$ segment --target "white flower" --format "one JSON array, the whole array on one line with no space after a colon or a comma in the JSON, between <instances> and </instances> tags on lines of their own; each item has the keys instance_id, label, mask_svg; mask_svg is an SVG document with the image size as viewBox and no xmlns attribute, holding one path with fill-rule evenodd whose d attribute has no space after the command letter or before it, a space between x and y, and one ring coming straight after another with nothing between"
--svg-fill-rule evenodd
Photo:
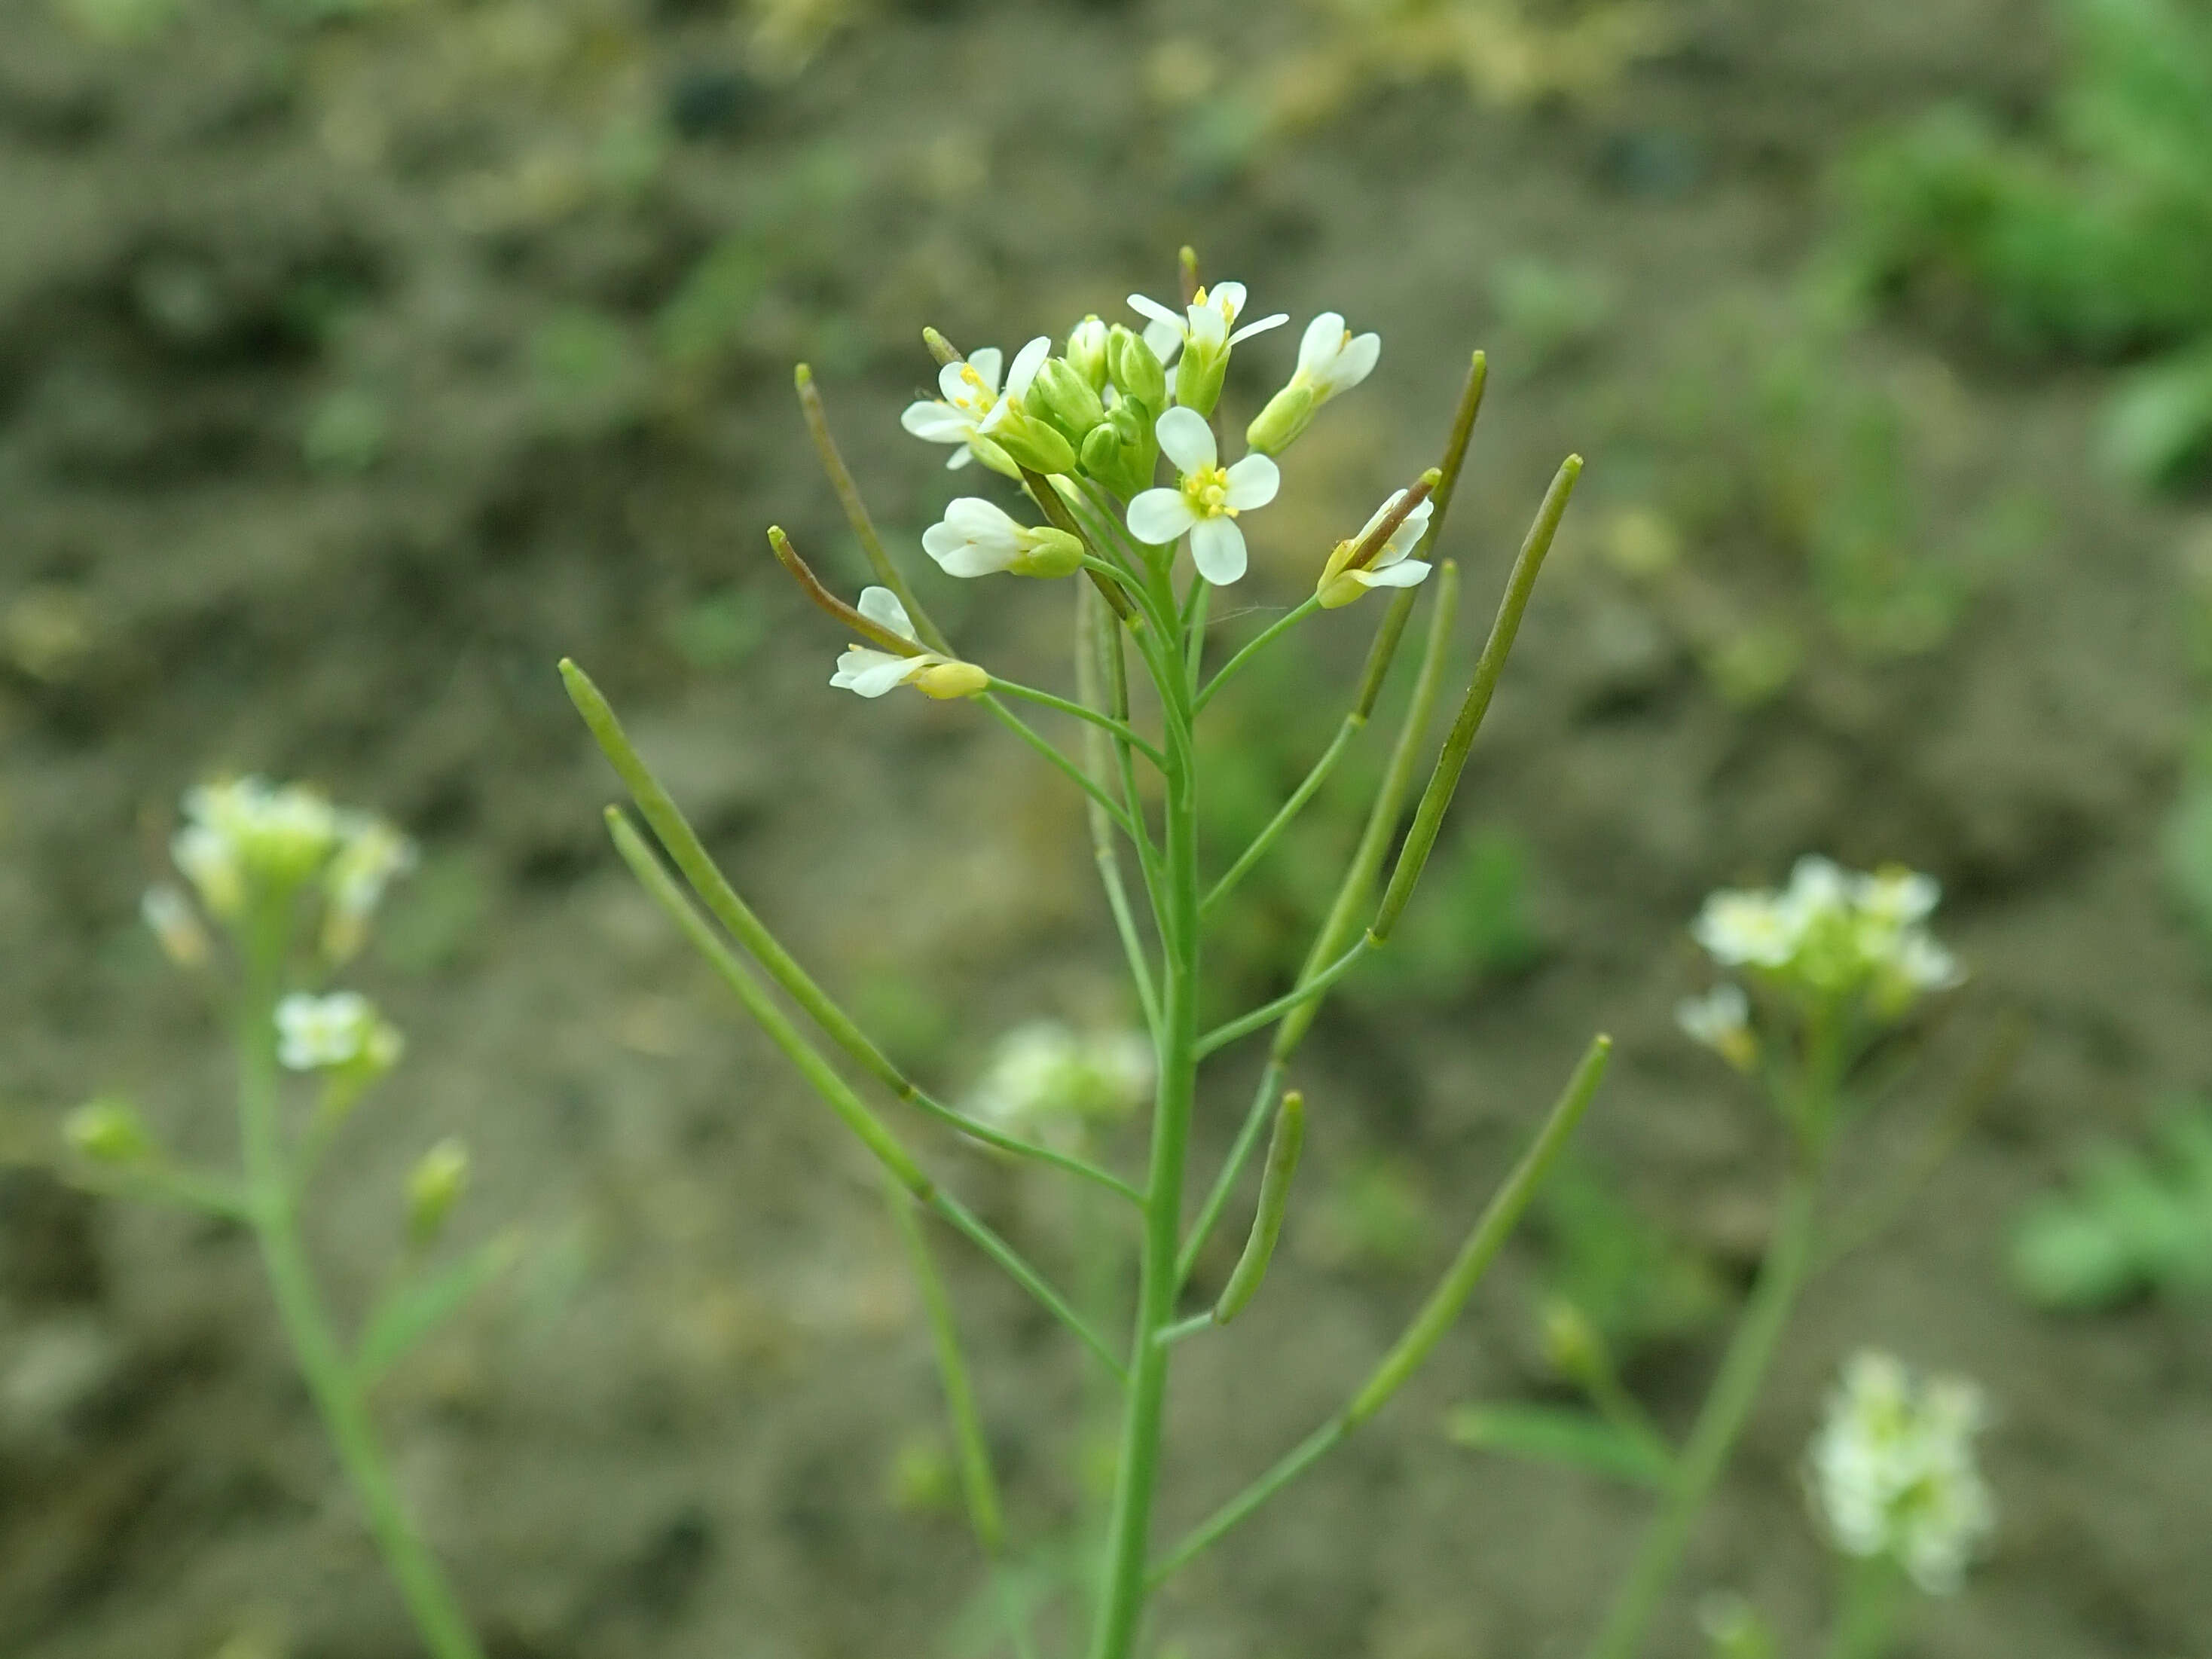
<instances>
[{"instance_id":1,"label":"white flower","mask_svg":"<svg viewBox=\"0 0 2212 1659\"><path fill-rule=\"evenodd\" d=\"M1155 430L1161 448L1178 470L1178 485L1146 489L1129 502L1127 527L1139 541L1164 547L1188 532L1194 561L1201 576L1216 586L1233 583L1245 573L1248 557L1243 535L1235 521L1239 514L1264 506L1276 495L1280 477L1275 463L1265 455L1249 454L1226 469L1218 465L1215 441L1207 421L1190 408L1173 408L1161 415Z\"/></svg>"},{"instance_id":2,"label":"white flower","mask_svg":"<svg viewBox=\"0 0 2212 1659\"><path fill-rule=\"evenodd\" d=\"M364 1062L381 1071L398 1060L404 1043L399 1033L382 1019L368 1000L356 993L340 992L320 996L304 994L289 994L278 1003L275 1013L280 1063L300 1072L346 1067Z\"/></svg>"},{"instance_id":3,"label":"white flower","mask_svg":"<svg viewBox=\"0 0 2212 1659\"><path fill-rule=\"evenodd\" d=\"M1426 495L1410 510L1373 556L1361 568L1346 568L1346 562L1402 501L1407 492L1401 488L1384 501L1356 536L1337 546L1316 586L1325 608L1338 608L1356 599L1366 590L1380 586L1400 587L1418 585L1431 573L1431 564L1408 556L1427 531L1433 512L1433 500Z\"/></svg>"},{"instance_id":4,"label":"white flower","mask_svg":"<svg viewBox=\"0 0 2212 1659\"><path fill-rule=\"evenodd\" d=\"M1938 1377L1917 1386L1904 1365L1892 1356L1868 1351L1852 1358L1829 1402L1827 1415L1808 1450L1807 1476L1814 1510L1838 1549L1856 1557L1891 1556L1929 1595L1955 1591L1968 1564L1981 1551L1994 1527L1994 1507L1974 1459L1972 1439L1985 1425L1987 1413L1980 1390L1965 1380Z\"/></svg>"},{"instance_id":5,"label":"white flower","mask_svg":"<svg viewBox=\"0 0 2212 1659\"><path fill-rule=\"evenodd\" d=\"M1026 527L988 499L963 496L948 503L942 520L923 532L924 550L951 576L975 577L1004 571L1037 575L1065 575L1079 567L1083 547L1074 537L1054 527Z\"/></svg>"},{"instance_id":6,"label":"white flower","mask_svg":"<svg viewBox=\"0 0 2212 1659\"><path fill-rule=\"evenodd\" d=\"M1314 318L1302 337L1292 386L1310 388L1316 408L1329 398L1361 383L1372 371L1379 358L1381 340L1376 332L1352 335L1341 314L1328 311Z\"/></svg>"},{"instance_id":7,"label":"white flower","mask_svg":"<svg viewBox=\"0 0 2212 1659\"><path fill-rule=\"evenodd\" d=\"M1692 938L1723 966L1753 965L1778 969L1787 963L1796 951L1800 933L1797 915L1770 891L1725 890L1710 895L1691 929Z\"/></svg>"},{"instance_id":8,"label":"white flower","mask_svg":"<svg viewBox=\"0 0 2212 1659\"><path fill-rule=\"evenodd\" d=\"M1749 1006L1746 994L1735 983L1723 981L1701 997L1687 998L1678 1002L1675 1011L1676 1024L1692 1040L1722 1054L1730 1063L1746 1070L1756 1056L1756 1046L1748 1026Z\"/></svg>"},{"instance_id":9,"label":"white flower","mask_svg":"<svg viewBox=\"0 0 2212 1659\"><path fill-rule=\"evenodd\" d=\"M1040 337L1029 342L1017 356L1002 392L1000 380L1003 354L995 347L981 348L964 361L944 365L939 374L940 398L915 401L901 415L905 430L928 441L957 446L946 465L952 470L966 465L976 452L980 436L987 461L995 449L984 434L1002 416L1004 399L1022 397L1050 350L1049 338Z\"/></svg>"},{"instance_id":10,"label":"white flower","mask_svg":"<svg viewBox=\"0 0 2212 1659\"><path fill-rule=\"evenodd\" d=\"M1863 914L1905 927L1924 921L1932 913L1941 896L1941 885L1934 878L1897 866L1888 866L1873 873L1852 876L1850 883L1854 902Z\"/></svg>"},{"instance_id":11,"label":"white flower","mask_svg":"<svg viewBox=\"0 0 2212 1659\"><path fill-rule=\"evenodd\" d=\"M142 896L140 909L142 918L156 937L165 953L179 966L192 968L204 962L210 948L207 936L187 897L173 885L162 882L147 889Z\"/></svg>"},{"instance_id":12,"label":"white flower","mask_svg":"<svg viewBox=\"0 0 2212 1659\"><path fill-rule=\"evenodd\" d=\"M367 927L391 879L416 869L419 856L415 844L391 824L368 812L349 812L340 815L342 842L324 878L328 905L325 925L324 950L334 960L342 960L356 953L365 938Z\"/></svg>"},{"instance_id":13,"label":"white flower","mask_svg":"<svg viewBox=\"0 0 2212 1659\"><path fill-rule=\"evenodd\" d=\"M878 698L902 684L917 680L930 696L945 697L970 695L985 688L988 677L976 666L921 648L911 621L897 598L887 588L872 586L863 590L857 607L861 615L891 634L915 642L917 650L912 654L896 653L855 644L840 655L831 686L848 689L866 698Z\"/></svg>"},{"instance_id":14,"label":"white flower","mask_svg":"<svg viewBox=\"0 0 2212 1659\"><path fill-rule=\"evenodd\" d=\"M1122 1031L1082 1035L1057 1020L1030 1021L1007 1032L995 1046L990 1063L969 1097L971 1115L1006 1132L1065 1139L1078 1133L1084 1120L1114 1120L1126 1115L1143 1101L1153 1081L1153 1054L1151 1042L1139 1033Z\"/></svg>"},{"instance_id":15,"label":"white flower","mask_svg":"<svg viewBox=\"0 0 2212 1659\"><path fill-rule=\"evenodd\" d=\"M329 855L340 837L338 813L319 793L300 786L275 787L257 776L198 785L187 791L182 802L186 822L172 839L172 860L194 886L209 913L223 918L235 914L244 902L250 883L259 881L287 885L311 876Z\"/></svg>"},{"instance_id":16,"label":"white flower","mask_svg":"<svg viewBox=\"0 0 2212 1659\"><path fill-rule=\"evenodd\" d=\"M1277 313L1238 328L1235 325L1247 301L1247 289L1241 283L1225 282L1197 291L1183 314L1144 295L1131 294L1127 304L1148 319L1142 336L1164 367L1171 366L1177 353L1187 344L1222 350L1253 336L1287 323L1288 313Z\"/></svg>"}]
</instances>

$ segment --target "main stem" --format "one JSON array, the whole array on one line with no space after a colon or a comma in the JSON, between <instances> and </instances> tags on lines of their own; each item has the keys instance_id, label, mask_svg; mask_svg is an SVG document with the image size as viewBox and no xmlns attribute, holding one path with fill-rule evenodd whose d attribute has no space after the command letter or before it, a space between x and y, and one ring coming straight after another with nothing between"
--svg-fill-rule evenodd
<instances>
[{"instance_id":1,"label":"main stem","mask_svg":"<svg viewBox=\"0 0 2212 1659\"><path fill-rule=\"evenodd\" d=\"M1137 1640L1145 1605L1151 1519L1156 1496L1170 1346L1154 1339L1174 1318L1179 1281L1176 1268L1186 1159L1198 1057L1199 886L1196 787L1191 693L1181 675L1157 672L1166 738L1166 782L1159 902L1164 961L1157 1056L1158 1073L1138 1304L1105 1565L1091 1659L1127 1659ZM1156 578L1158 613L1176 616L1175 598L1164 574Z\"/></svg>"},{"instance_id":2,"label":"main stem","mask_svg":"<svg viewBox=\"0 0 2212 1659\"><path fill-rule=\"evenodd\" d=\"M241 1143L252 1222L283 1328L329 1436L367 1516L370 1529L426 1646L437 1659L483 1659L482 1650L457 1598L406 1512L368 1414L362 1394L323 1304L299 1230L297 1198L279 1131L274 1012L283 948L283 914L264 915L258 927L238 1032Z\"/></svg>"},{"instance_id":3,"label":"main stem","mask_svg":"<svg viewBox=\"0 0 2212 1659\"><path fill-rule=\"evenodd\" d=\"M1650 1523L1588 1659L1632 1659L1640 1649L1646 1627L1676 1573L1693 1525L1727 1463L1759 1394L1807 1274L1815 1235L1816 1206L1823 1161L1823 1139L1809 1136L1799 1148L1784 1189L1776 1225L1753 1291L1680 1461L1678 1480L1660 1514Z\"/></svg>"}]
</instances>

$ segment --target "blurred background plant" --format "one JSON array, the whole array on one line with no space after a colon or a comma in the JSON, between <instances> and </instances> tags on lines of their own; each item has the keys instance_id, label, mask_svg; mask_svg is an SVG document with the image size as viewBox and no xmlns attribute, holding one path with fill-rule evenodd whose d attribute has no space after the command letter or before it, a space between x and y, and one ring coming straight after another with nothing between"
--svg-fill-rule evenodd
<instances>
[{"instance_id":1,"label":"blurred background plant","mask_svg":"<svg viewBox=\"0 0 2212 1659\"><path fill-rule=\"evenodd\" d=\"M2196 0L2059 0L2057 14L2065 52L2061 82L2046 111L2023 132L1979 106L1953 104L1868 143L1843 172L1845 217L1836 256L1845 277L1864 293L1973 330L1996 346L2018 353L2066 354L2131 365L2111 396L2101 434L2108 462L2142 483L2174 483L2212 460L2212 18Z\"/></svg>"},{"instance_id":2,"label":"blurred background plant","mask_svg":"<svg viewBox=\"0 0 2212 1659\"><path fill-rule=\"evenodd\" d=\"M2142 1145L2102 1139L2081 1153L2068 1182L2036 1198L2017 1218L2011 1242L2010 1262L2014 1285L2033 1304L2059 1312L2106 1310L2146 1297L2200 1297L2212 1289L2212 1104L2197 1097L2167 1102L2150 1137Z\"/></svg>"}]
</instances>

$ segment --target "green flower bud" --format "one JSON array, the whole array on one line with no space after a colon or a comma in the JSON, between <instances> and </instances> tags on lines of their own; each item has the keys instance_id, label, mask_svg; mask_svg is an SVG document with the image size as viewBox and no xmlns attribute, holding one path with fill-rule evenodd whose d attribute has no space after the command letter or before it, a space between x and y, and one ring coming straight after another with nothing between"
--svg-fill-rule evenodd
<instances>
[{"instance_id":1,"label":"green flower bud","mask_svg":"<svg viewBox=\"0 0 2212 1659\"><path fill-rule=\"evenodd\" d=\"M1052 358L1042 364L1024 399L1027 405L1077 446L1105 419L1105 411L1098 393L1079 371L1066 359Z\"/></svg>"},{"instance_id":2,"label":"green flower bud","mask_svg":"<svg viewBox=\"0 0 2212 1659\"><path fill-rule=\"evenodd\" d=\"M1040 526L1028 532L1031 545L1007 568L1012 574L1054 580L1071 574L1081 568L1085 545L1078 537L1055 527Z\"/></svg>"},{"instance_id":3,"label":"green flower bud","mask_svg":"<svg viewBox=\"0 0 2212 1659\"><path fill-rule=\"evenodd\" d=\"M470 1174L470 1157L463 1142L449 1138L436 1144L424 1154L410 1174L406 1186L408 1238L412 1247L423 1249L436 1241L450 1212L467 1189Z\"/></svg>"},{"instance_id":4,"label":"green flower bud","mask_svg":"<svg viewBox=\"0 0 2212 1659\"><path fill-rule=\"evenodd\" d=\"M89 1162L112 1167L143 1163L155 1154L155 1147L136 1109L121 1100L102 1097L78 1108L69 1115L63 1127L65 1138L76 1154Z\"/></svg>"},{"instance_id":5,"label":"green flower bud","mask_svg":"<svg viewBox=\"0 0 2212 1659\"><path fill-rule=\"evenodd\" d=\"M990 678L987 671L976 665L963 661L947 661L933 665L915 675L910 683L934 700L947 701L979 695L988 688Z\"/></svg>"},{"instance_id":6,"label":"green flower bud","mask_svg":"<svg viewBox=\"0 0 2212 1659\"><path fill-rule=\"evenodd\" d=\"M1279 453L1300 435L1311 422L1317 405L1311 387L1293 383L1277 393L1248 427L1247 443L1250 450L1273 456Z\"/></svg>"},{"instance_id":7,"label":"green flower bud","mask_svg":"<svg viewBox=\"0 0 2212 1659\"><path fill-rule=\"evenodd\" d=\"M1166 407L1166 374L1157 356L1138 334L1123 325L1114 325L1109 331L1106 351L1109 376L1114 386L1125 397L1156 412Z\"/></svg>"},{"instance_id":8,"label":"green flower bud","mask_svg":"<svg viewBox=\"0 0 2212 1659\"><path fill-rule=\"evenodd\" d=\"M1076 453L1068 439L1048 422L1031 415L1023 404L1009 398L1000 406L1003 412L988 435L991 441L1019 465L1046 475L1070 473L1075 469Z\"/></svg>"},{"instance_id":9,"label":"green flower bud","mask_svg":"<svg viewBox=\"0 0 2212 1659\"><path fill-rule=\"evenodd\" d=\"M1157 446L1134 405L1125 401L1110 412L1107 421L1087 434L1080 458L1084 472L1126 500L1151 486L1157 459Z\"/></svg>"},{"instance_id":10,"label":"green flower bud","mask_svg":"<svg viewBox=\"0 0 2212 1659\"><path fill-rule=\"evenodd\" d=\"M1103 392L1108 382L1107 352L1109 329L1100 318L1094 314L1085 317L1069 335L1065 356L1068 362L1079 373L1094 393Z\"/></svg>"}]
</instances>

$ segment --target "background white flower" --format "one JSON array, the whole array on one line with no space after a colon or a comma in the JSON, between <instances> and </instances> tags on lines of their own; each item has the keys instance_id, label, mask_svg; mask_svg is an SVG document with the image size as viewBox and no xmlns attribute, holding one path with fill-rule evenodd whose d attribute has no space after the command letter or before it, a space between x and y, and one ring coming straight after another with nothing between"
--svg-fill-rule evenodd
<instances>
[{"instance_id":1,"label":"background white flower","mask_svg":"<svg viewBox=\"0 0 2212 1659\"><path fill-rule=\"evenodd\" d=\"M383 1021L368 1000L356 992L339 992L320 996L295 993L283 997L275 1010L280 1063L291 1070L302 1071L344 1067L367 1060L381 1069L397 1061L403 1043L398 1031Z\"/></svg>"},{"instance_id":2,"label":"background white flower","mask_svg":"<svg viewBox=\"0 0 2212 1659\"><path fill-rule=\"evenodd\" d=\"M971 1115L1008 1132L1064 1142L1078 1137L1085 1121L1115 1121L1140 1105L1152 1085L1154 1060L1151 1042L1140 1033L1127 1031L1080 1033L1056 1019L1030 1021L1006 1032L995 1046L989 1063L967 1102Z\"/></svg>"},{"instance_id":3,"label":"background white flower","mask_svg":"<svg viewBox=\"0 0 2212 1659\"><path fill-rule=\"evenodd\" d=\"M1155 429L1161 449L1178 469L1179 484L1142 491L1129 504L1127 519L1130 531L1140 542L1164 546L1188 532L1194 562L1201 575L1212 584L1224 585L1240 580L1248 565L1245 539L1235 520L1241 513L1260 507L1273 499L1280 484L1276 464L1265 455L1249 454L1226 469L1217 465L1217 449L1209 423L1194 410L1176 407L1162 414Z\"/></svg>"},{"instance_id":4,"label":"background white flower","mask_svg":"<svg viewBox=\"0 0 2212 1659\"><path fill-rule=\"evenodd\" d=\"M1829 1401L1827 1415L1808 1449L1807 1471L1813 1507L1838 1549L1857 1557L1892 1556L1924 1592L1938 1595L1954 1592L1995 1528L1994 1506L1974 1458L1973 1442L1988 1415L1980 1389L1963 1379L1936 1377L1918 1384L1894 1356L1869 1350L1852 1358Z\"/></svg>"}]
</instances>

